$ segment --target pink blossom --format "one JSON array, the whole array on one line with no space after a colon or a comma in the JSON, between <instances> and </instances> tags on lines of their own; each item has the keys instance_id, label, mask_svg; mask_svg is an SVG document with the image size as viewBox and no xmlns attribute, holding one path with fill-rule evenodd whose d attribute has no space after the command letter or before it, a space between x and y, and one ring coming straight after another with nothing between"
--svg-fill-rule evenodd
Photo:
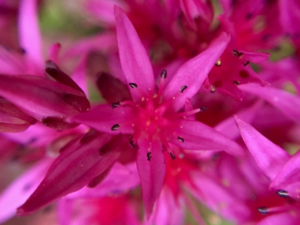
<instances>
[{"instance_id":1,"label":"pink blossom","mask_svg":"<svg viewBox=\"0 0 300 225\"><path fill-rule=\"evenodd\" d=\"M155 82L150 62L146 52L141 43L132 25L121 9L116 7L115 12L117 27L117 33L121 64L126 82L129 88L133 101L116 102L111 105L101 105L97 106L89 112L72 118L71 121L85 124L103 132L112 134L119 133L132 135L132 142L138 146L137 165L141 180L147 216L151 214L153 206L160 193L163 183L166 169L164 164L165 158L162 146L166 148L172 159L176 157L171 146L174 144L187 149L197 150L201 149L206 150L224 150L237 155L243 154L242 149L235 143L211 128L199 122L179 118L202 111L198 109L181 113L175 113L182 107L185 102L186 98L191 98L197 92L211 68L228 43L229 37L224 33L214 41L208 49L180 67L174 75L166 83L165 78L170 75L165 70L161 74L161 80L157 93L156 91ZM200 75L198 71L202 71ZM100 111L102 116L99 116Z\"/></svg>"}]
</instances>

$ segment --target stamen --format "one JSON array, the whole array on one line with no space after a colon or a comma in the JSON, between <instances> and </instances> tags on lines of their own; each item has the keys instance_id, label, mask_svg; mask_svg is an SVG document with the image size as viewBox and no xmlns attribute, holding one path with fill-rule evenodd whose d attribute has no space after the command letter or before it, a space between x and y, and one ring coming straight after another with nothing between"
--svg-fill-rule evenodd
<instances>
[{"instance_id":1,"label":"stamen","mask_svg":"<svg viewBox=\"0 0 300 225\"><path fill-rule=\"evenodd\" d=\"M129 86L134 89L139 87L138 86L136 83L135 83L129 83Z\"/></svg>"},{"instance_id":2,"label":"stamen","mask_svg":"<svg viewBox=\"0 0 300 225\"><path fill-rule=\"evenodd\" d=\"M160 75L161 78L166 79L167 77L167 71L165 70L163 70Z\"/></svg>"},{"instance_id":3,"label":"stamen","mask_svg":"<svg viewBox=\"0 0 300 225\"><path fill-rule=\"evenodd\" d=\"M185 89L186 91L187 87L188 86L184 85L180 88L180 92L183 93L184 91Z\"/></svg>"},{"instance_id":4,"label":"stamen","mask_svg":"<svg viewBox=\"0 0 300 225\"><path fill-rule=\"evenodd\" d=\"M239 81L234 80L233 83L237 85L241 84L240 83Z\"/></svg>"},{"instance_id":5,"label":"stamen","mask_svg":"<svg viewBox=\"0 0 300 225\"><path fill-rule=\"evenodd\" d=\"M203 111L207 110L209 108L207 107L200 107L200 110Z\"/></svg>"},{"instance_id":6,"label":"stamen","mask_svg":"<svg viewBox=\"0 0 300 225\"><path fill-rule=\"evenodd\" d=\"M221 66L221 60L220 59L214 64L218 67Z\"/></svg>"},{"instance_id":7,"label":"stamen","mask_svg":"<svg viewBox=\"0 0 300 225\"><path fill-rule=\"evenodd\" d=\"M277 193L280 197L286 198L290 196L289 195L287 191L283 190L278 190Z\"/></svg>"},{"instance_id":8,"label":"stamen","mask_svg":"<svg viewBox=\"0 0 300 225\"><path fill-rule=\"evenodd\" d=\"M201 108L198 108L193 110L180 113L176 113L167 117L170 119L174 119L176 118L183 117L193 115L201 111Z\"/></svg>"},{"instance_id":9,"label":"stamen","mask_svg":"<svg viewBox=\"0 0 300 225\"><path fill-rule=\"evenodd\" d=\"M183 93L184 90L188 88L186 87L188 86L184 85L180 88L180 91L176 93L173 97L169 99L163 104L158 107L155 111L155 113L160 114L158 115L163 115L164 113L171 104L173 101L174 100L182 93Z\"/></svg>"},{"instance_id":10,"label":"stamen","mask_svg":"<svg viewBox=\"0 0 300 225\"><path fill-rule=\"evenodd\" d=\"M157 96L158 98L156 99L160 99L161 94L163 90L164 84L164 82L167 77L167 71L165 70L163 70L160 75L160 77L163 79L160 79L159 89L158 90Z\"/></svg>"},{"instance_id":11,"label":"stamen","mask_svg":"<svg viewBox=\"0 0 300 225\"><path fill-rule=\"evenodd\" d=\"M233 50L233 54L234 56L238 56L240 59L243 55L243 53L236 50Z\"/></svg>"},{"instance_id":12,"label":"stamen","mask_svg":"<svg viewBox=\"0 0 300 225\"><path fill-rule=\"evenodd\" d=\"M171 152L169 152L170 156L171 156L172 160L175 160L175 155Z\"/></svg>"},{"instance_id":13,"label":"stamen","mask_svg":"<svg viewBox=\"0 0 300 225\"><path fill-rule=\"evenodd\" d=\"M178 136L177 140L181 141L183 144L184 140L182 137Z\"/></svg>"},{"instance_id":14,"label":"stamen","mask_svg":"<svg viewBox=\"0 0 300 225\"><path fill-rule=\"evenodd\" d=\"M266 215L269 211L270 210L266 207L261 207L257 209L259 213Z\"/></svg>"},{"instance_id":15,"label":"stamen","mask_svg":"<svg viewBox=\"0 0 300 225\"><path fill-rule=\"evenodd\" d=\"M246 61L244 64L244 66L245 66L249 65L250 61Z\"/></svg>"},{"instance_id":16,"label":"stamen","mask_svg":"<svg viewBox=\"0 0 300 225\"><path fill-rule=\"evenodd\" d=\"M151 152L148 152L147 155L147 160L150 161L152 157L151 154Z\"/></svg>"},{"instance_id":17,"label":"stamen","mask_svg":"<svg viewBox=\"0 0 300 225\"><path fill-rule=\"evenodd\" d=\"M118 130L120 128L119 124L116 124L112 126L111 130L114 131Z\"/></svg>"},{"instance_id":18,"label":"stamen","mask_svg":"<svg viewBox=\"0 0 300 225\"><path fill-rule=\"evenodd\" d=\"M148 95L146 95L146 93L142 90L139 88L138 89L138 85L135 83L129 83L129 86L133 89L137 89L138 92L144 97L148 97Z\"/></svg>"},{"instance_id":19,"label":"stamen","mask_svg":"<svg viewBox=\"0 0 300 225\"><path fill-rule=\"evenodd\" d=\"M120 106L120 102L115 102L117 103L112 103L111 106L112 108L116 108L116 107Z\"/></svg>"},{"instance_id":20,"label":"stamen","mask_svg":"<svg viewBox=\"0 0 300 225\"><path fill-rule=\"evenodd\" d=\"M283 212L288 210L294 207L293 205L282 205L282 206L267 208L269 207L262 207L258 208L258 212L262 213L260 214L274 213Z\"/></svg>"},{"instance_id":21,"label":"stamen","mask_svg":"<svg viewBox=\"0 0 300 225\"><path fill-rule=\"evenodd\" d=\"M211 93L215 93L215 89L216 90L214 86L211 85L210 88L211 86Z\"/></svg>"}]
</instances>

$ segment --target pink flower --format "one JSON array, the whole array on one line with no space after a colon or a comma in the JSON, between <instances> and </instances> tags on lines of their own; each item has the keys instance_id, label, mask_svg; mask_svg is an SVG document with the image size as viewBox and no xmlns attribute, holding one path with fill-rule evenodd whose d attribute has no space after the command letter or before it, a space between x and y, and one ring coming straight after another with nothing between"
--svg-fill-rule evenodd
<instances>
[{"instance_id":1,"label":"pink flower","mask_svg":"<svg viewBox=\"0 0 300 225\"><path fill-rule=\"evenodd\" d=\"M240 130L242 137L255 161L263 173L269 180L270 188L276 191L279 196L287 199L284 204L273 206L268 206L266 202L263 207L258 208L258 211L264 214L271 215L259 224L269 224L270 221L284 222L289 220L289 224L298 224L300 207L299 200L300 196L298 191L300 186L299 178L299 164L300 156L299 152L292 156L278 146L273 143L262 135L250 125L246 123L237 117L236 118L236 122Z\"/></svg>"},{"instance_id":2,"label":"pink flower","mask_svg":"<svg viewBox=\"0 0 300 225\"><path fill-rule=\"evenodd\" d=\"M192 98L197 92L201 86L209 71L214 65L230 39L225 33L219 36L205 51L181 66L172 77L165 70L161 74L159 87L157 91L151 64L146 52L139 39L137 34L129 20L120 8L115 7L115 14L117 26L117 34L121 64L125 80L129 87L132 100L120 102L116 102L111 105L101 105L97 106L89 112L78 116L73 117L70 121L84 124L92 127L102 132L113 134L119 133L132 135L132 139L131 143L138 146L137 165L141 180L147 216L151 214L153 206L160 193L163 183L166 169L164 148L166 149L172 159L176 158L172 149L173 144L186 149L197 150L214 150L219 151L223 150L236 155L242 155L243 151L236 143L228 139L223 135L202 123L193 120L183 119L189 116L201 111L201 109L189 110L181 113L176 112L181 109L185 103L187 98Z\"/></svg>"}]
</instances>

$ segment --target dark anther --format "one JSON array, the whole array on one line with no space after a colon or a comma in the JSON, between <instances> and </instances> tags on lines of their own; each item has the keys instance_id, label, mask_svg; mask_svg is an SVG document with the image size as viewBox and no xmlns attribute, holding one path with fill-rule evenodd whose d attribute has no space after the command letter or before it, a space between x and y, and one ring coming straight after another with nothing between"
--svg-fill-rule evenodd
<instances>
[{"instance_id":1,"label":"dark anther","mask_svg":"<svg viewBox=\"0 0 300 225\"><path fill-rule=\"evenodd\" d=\"M112 126L111 129L113 131L115 131L119 129L121 127L117 124L116 124Z\"/></svg>"},{"instance_id":2,"label":"dark anther","mask_svg":"<svg viewBox=\"0 0 300 225\"><path fill-rule=\"evenodd\" d=\"M111 106L113 108L115 108L119 106L120 104L120 102L114 102L116 103L112 103Z\"/></svg>"},{"instance_id":3,"label":"dark anther","mask_svg":"<svg viewBox=\"0 0 300 225\"><path fill-rule=\"evenodd\" d=\"M181 141L183 144L184 140L182 137L178 136L177 140Z\"/></svg>"},{"instance_id":4,"label":"dark anther","mask_svg":"<svg viewBox=\"0 0 300 225\"><path fill-rule=\"evenodd\" d=\"M244 66L245 66L249 65L250 61L246 61L244 64Z\"/></svg>"},{"instance_id":5,"label":"dark anther","mask_svg":"<svg viewBox=\"0 0 300 225\"><path fill-rule=\"evenodd\" d=\"M166 79L167 77L167 71L165 70L163 70L160 75L161 78Z\"/></svg>"},{"instance_id":6,"label":"dark anther","mask_svg":"<svg viewBox=\"0 0 300 225\"><path fill-rule=\"evenodd\" d=\"M240 59L242 57L243 53L236 50L233 50L233 54L234 56L238 56Z\"/></svg>"},{"instance_id":7,"label":"dark anther","mask_svg":"<svg viewBox=\"0 0 300 225\"><path fill-rule=\"evenodd\" d=\"M134 141L132 140L131 139L129 143L132 148L135 148Z\"/></svg>"},{"instance_id":8,"label":"dark anther","mask_svg":"<svg viewBox=\"0 0 300 225\"><path fill-rule=\"evenodd\" d=\"M129 83L129 86L134 89L138 87L139 86L135 83Z\"/></svg>"},{"instance_id":9,"label":"dark anther","mask_svg":"<svg viewBox=\"0 0 300 225\"><path fill-rule=\"evenodd\" d=\"M214 64L219 67L220 65L221 67L221 60L220 59Z\"/></svg>"},{"instance_id":10,"label":"dark anther","mask_svg":"<svg viewBox=\"0 0 300 225\"><path fill-rule=\"evenodd\" d=\"M208 107L200 107L200 110L203 111L207 110Z\"/></svg>"},{"instance_id":11,"label":"dark anther","mask_svg":"<svg viewBox=\"0 0 300 225\"><path fill-rule=\"evenodd\" d=\"M152 156L151 157L151 152L148 152L147 155L147 160L150 161Z\"/></svg>"},{"instance_id":12,"label":"dark anther","mask_svg":"<svg viewBox=\"0 0 300 225\"><path fill-rule=\"evenodd\" d=\"M240 83L239 81L234 80L233 83L237 85L241 84Z\"/></svg>"},{"instance_id":13,"label":"dark anther","mask_svg":"<svg viewBox=\"0 0 300 225\"><path fill-rule=\"evenodd\" d=\"M180 88L180 92L183 93L184 91L185 89L186 91L187 87L188 86L184 85Z\"/></svg>"},{"instance_id":14,"label":"dark anther","mask_svg":"<svg viewBox=\"0 0 300 225\"><path fill-rule=\"evenodd\" d=\"M171 152L169 152L170 156L171 156L172 160L175 160L175 155Z\"/></svg>"},{"instance_id":15,"label":"dark anther","mask_svg":"<svg viewBox=\"0 0 300 225\"><path fill-rule=\"evenodd\" d=\"M286 198L290 196L289 195L287 191L283 190L278 190L277 193L280 197Z\"/></svg>"},{"instance_id":16,"label":"dark anther","mask_svg":"<svg viewBox=\"0 0 300 225\"><path fill-rule=\"evenodd\" d=\"M264 215L268 213L268 208L266 207L260 207L257 209L259 213L264 214Z\"/></svg>"}]
</instances>

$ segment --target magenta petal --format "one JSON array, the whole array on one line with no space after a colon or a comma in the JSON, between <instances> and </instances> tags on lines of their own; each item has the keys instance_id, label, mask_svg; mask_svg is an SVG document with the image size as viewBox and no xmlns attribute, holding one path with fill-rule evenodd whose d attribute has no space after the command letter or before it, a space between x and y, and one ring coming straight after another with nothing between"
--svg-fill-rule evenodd
<instances>
[{"instance_id":1,"label":"magenta petal","mask_svg":"<svg viewBox=\"0 0 300 225\"><path fill-rule=\"evenodd\" d=\"M168 141L185 149L192 150L208 150L221 151L225 151L231 154L239 156L243 156L245 154L243 148L236 143L217 131L210 127L202 123L197 121L182 120L178 120L174 123L176 126L176 128L172 127L166 134ZM178 136L182 138L185 141L179 141ZM171 133L173 135L168 135Z\"/></svg>"},{"instance_id":2,"label":"magenta petal","mask_svg":"<svg viewBox=\"0 0 300 225\"><path fill-rule=\"evenodd\" d=\"M27 55L29 55L30 59L34 61L36 64L41 66L43 65L43 61L41 47L41 40L38 21L37 14L37 1L35 0L22 0L20 3L19 18L18 18L20 45L26 52Z\"/></svg>"},{"instance_id":3,"label":"magenta petal","mask_svg":"<svg viewBox=\"0 0 300 225\"><path fill-rule=\"evenodd\" d=\"M253 63L258 63L268 60L270 56L271 55L267 53L251 52L243 51L239 51L239 53L243 53L243 60L245 61L249 61Z\"/></svg>"},{"instance_id":4,"label":"magenta petal","mask_svg":"<svg viewBox=\"0 0 300 225\"><path fill-rule=\"evenodd\" d=\"M289 159L290 155L278 146L273 143L266 138L262 135L250 125L246 123L240 119L236 116L235 118L242 137L249 150L256 162L264 174L272 180L276 177L279 172L284 165Z\"/></svg>"},{"instance_id":5,"label":"magenta petal","mask_svg":"<svg viewBox=\"0 0 300 225\"><path fill-rule=\"evenodd\" d=\"M282 111L283 115L284 114L291 119L297 122L298 123L300 123L300 97L292 94L285 91L270 87L261 87L260 85L252 84L247 84L245 85L241 85L238 87L242 90L257 96L267 101L275 107Z\"/></svg>"},{"instance_id":6,"label":"magenta petal","mask_svg":"<svg viewBox=\"0 0 300 225\"><path fill-rule=\"evenodd\" d=\"M50 165L51 160L44 160L39 163L35 165L23 174L12 183L4 190L0 196L0 211L1 209L0 218L0 223L2 223L15 215L16 209L18 207L31 195L43 178L43 177Z\"/></svg>"},{"instance_id":7,"label":"magenta petal","mask_svg":"<svg viewBox=\"0 0 300 225\"><path fill-rule=\"evenodd\" d=\"M111 105L104 104L106 105L99 105L94 108L88 112L80 114L69 119L70 122L81 123L85 125L89 126L97 130L105 133L116 134L122 133L125 134L129 134L133 133L133 127L129 120L134 120L135 116L134 110L130 107L119 106L113 109ZM114 130L111 128L115 125L119 125L119 128Z\"/></svg>"},{"instance_id":8,"label":"magenta petal","mask_svg":"<svg viewBox=\"0 0 300 225\"><path fill-rule=\"evenodd\" d=\"M224 33L223 33L212 42L207 49L195 57L191 59L179 68L168 84L165 88L163 92L163 97L165 101L173 97L177 93L178 93L183 85L187 85L187 89L177 97L173 104L173 108L177 111L184 105L186 98L192 98L199 90L203 82L207 78L208 74L227 46L230 40L230 36Z\"/></svg>"},{"instance_id":9,"label":"magenta petal","mask_svg":"<svg viewBox=\"0 0 300 225\"><path fill-rule=\"evenodd\" d=\"M166 172L166 168L164 155L162 151L162 146L159 140L153 139L151 143L148 139L139 139L138 144L139 148L137 158L137 166L141 182L143 199L144 201L147 220L151 216L154 205L156 201L160 194L163 184ZM147 155L151 154L150 157Z\"/></svg>"},{"instance_id":10,"label":"magenta petal","mask_svg":"<svg viewBox=\"0 0 300 225\"><path fill-rule=\"evenodd\" d=\"M18 208L18 215L24 215L32 213L49 203L72 192L79 190L90 182L94 178L105 171L109 167L116 161L120 154L120 149L114 149L112 148L104 150L104 146L112 137L108 135L102 135L87 143L81 145L79 141L70 146L68 149L64 150L51 166L44 179L36 190L22 206Z\"/></svg>"},{"instance_id":11,"label":"magenta petal","mask_svg":"<svg viewBox=\"0 0 300 225\"><path fill-rule=\"evenodd\" d=\"M299 151L289 159L280 171L273 181L270 186L273 188L282 188L289 185L299 182L300 182L300 151Z\"/></svg>"},{"instance_id":12,"label":"magenta petal","mask_svg":"<svg viewBox=\"0 0 300 225\"><path fill-rule=\"evenodd\" d=\"M115 13L118 43L120 60L122 69L127 83L133 83L137 84L139 88L147 93L148 93L151 97L155 90L155 84L152 66L148 55L132 24L125 14L121 8L115 6ZM141 97L140 93L138 91L131 89L131 94L134 100L140 101Z\"/></svg>"}]
</instances>

